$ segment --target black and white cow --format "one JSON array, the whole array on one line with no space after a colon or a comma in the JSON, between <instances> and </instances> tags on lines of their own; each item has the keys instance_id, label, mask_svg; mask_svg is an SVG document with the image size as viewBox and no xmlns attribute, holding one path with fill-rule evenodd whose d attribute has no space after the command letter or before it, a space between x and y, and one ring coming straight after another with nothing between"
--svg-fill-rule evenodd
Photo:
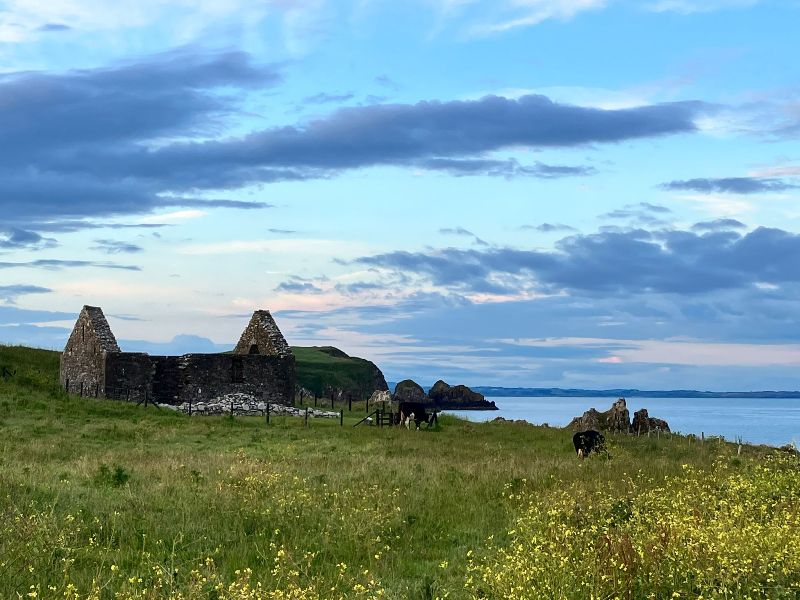
<instances>
[{"instance_id":1,"label":"black and white cow","mask_svg":"<svg viewBox=\"0 0 800 600\"><path fill-rule=\"evenodd\" d=\"M435 413L429 415L424 404L416 402L400 402L398 407L399 413L399 425L405 425L410 428L411 421L415 422L416 430L420 428L421 423L426 423L431 424L435 417Z\"/></svg>"},{"instance_id":2,"label":"black and white cow","mask_svg":"<svg viewBox=\"0 0 800 600\"><path fill-rule=\"evenodd\" d=\"M584 431L576 433L573 437L573 442L575 450L579 458L582 459L589 455L593 450L596 454L605 451L605 438L600 432L593 430Z\"/></svg>"}]
</instances>

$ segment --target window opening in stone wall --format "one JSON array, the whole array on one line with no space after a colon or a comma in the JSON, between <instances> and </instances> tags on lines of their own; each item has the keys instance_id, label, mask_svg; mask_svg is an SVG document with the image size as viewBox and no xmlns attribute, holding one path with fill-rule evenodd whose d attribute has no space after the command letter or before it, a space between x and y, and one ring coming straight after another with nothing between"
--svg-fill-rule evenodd
<instances>
[{"instance_id":1,"label":"window opening in stone wall","mask_svg":"<svg viewBox=\"0 0 800 600\"><path fill-rule=\"evenodd\" d=\"M256 355L260 354L259 349L257 344L251 344L248 354L252 355Z\"/></svg>"},{"instance_id":2,"label":"window opening in stone wall","mask_svg":"<svg viewBox=\"0 0 800 600\"><path fill-rule=\"evenodd\" d=\"M244 379L244 375L243 362L241 357L232 357L231 370L231 383L243 383Z\"/></svg>"}]
</instances>

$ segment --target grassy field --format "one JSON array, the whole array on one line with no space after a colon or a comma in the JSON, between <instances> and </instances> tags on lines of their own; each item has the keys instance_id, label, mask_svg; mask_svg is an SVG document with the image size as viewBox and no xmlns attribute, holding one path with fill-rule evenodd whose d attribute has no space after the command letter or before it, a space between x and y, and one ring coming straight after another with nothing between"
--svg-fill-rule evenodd
<instances>
[{"instance_id":1,"label":"grassy field","mask_svg":"<svg viewBox=\"0 0 800 600\"><path fill-rule=\"evenodd\" d=\"M744 447L740 456L732 445L677 436L659 438L611 437L611 459L576 460L567 430L508 424L474 424L444 417L438 430L417 432L394 428L351 427L364 413L346 414L344 428L336 421L274 418L268 427L261 418L188 417L165 410L66 396L57 387L57 353L0 346L0 364L17 372L0 382L0 598L225 598L655 598L797 598L800 593L800 467L796 460L763 449Z\"/></svg>"}]
</instances>

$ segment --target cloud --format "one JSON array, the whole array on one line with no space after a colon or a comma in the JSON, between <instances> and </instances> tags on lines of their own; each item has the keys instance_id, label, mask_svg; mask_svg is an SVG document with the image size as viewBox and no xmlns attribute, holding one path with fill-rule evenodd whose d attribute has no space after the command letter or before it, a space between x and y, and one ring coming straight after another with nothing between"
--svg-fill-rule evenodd
<instances>
[{"instance_id":1,"label":"cloud","mask_svg":"<svg viewBox=\"0 0 800 600\"><path fill-rule=\"evenodd\" d=\"M711 221L706 221L697 223L692 226L692 231L700 232L707 231L722 231L736 229L746 229L747 227L743 222L730 218L724 218L722 219L718 219Z\"/></svg>"},{"instance_id":2,"label":"cloud","mask_svg":"<svg viewBox=\"0 0 800 600\"><path fill-rule=\"evenodd\" d=\"M541 233L553 233L574 232L578 230L568 225L560 224L543 223L538 225L523 225L518 228L522 231L529 230L537 231Z\"/></svg>"},{"instance_id":3,"label":"cloud","mask_svg":"<svg viewBox=\"0 0 800 600\"><path fill-rule=\"evenodd\" d=\"M550 165L539 162L529 165L523 165L514 159L499 160L495 159L463 159L431 158L412 163L422 169L443 171L454 176L470 176L479 175L511 178L519 176L531 176L546 179L552 179L564 177L587 176L596 174L596 168L585 166Z\"/></svg>"},{"instance_id":4,"label":"cloud","mask_svg":"<svg viewBox=\"0 0 800 600\"><path fill-rule=\"evenodd\" d=\"M451 235L471 237L476 244L484 246L489 245L486 241L482 239L472 232L462 227L457 227L453 228L441 228L439 231L440 234L445 235Z\"/></svg>"},{"instance_id":5,"label":"cloud","mask_svg":"<svg viewBox=\"0 0 800 600\"><path fill-rule=\"evenodd\" d=\"M55 247L57 244L56 240L44 237L38 233L17 228L12 228L5 230L0 230L0 250L4 249L17 250L23 249L32 250L37 250Z\"/></svg>"},{"instance_id":6,"label":"cloud","mask_svg":"<svg viewBox=\"0 0 800 600\"><path fill-rule=\"evenodd\" d=\"M354 98L356 96L352 93L336 94L331 94L322 92L311 96L308 96L302 99L302 104L317 104L338 103L345 102Z\"/></svg>"},{"instance_id":7,"label":"cloud","mask_svg":"<svg viewBox=\"0 0 800 600\"><path fill-rule=\"evenodd\" d=\"M491 21L475 25L470 28L469 33L473 35L488 35L501 33L520 28L533 26L550 19L568 20L585 11L603 8L607 5L607 0L515 0L511 2L507 1L499 4L503 14L499 17L492 18L488 17Z\"/></svg>"},{"instance_id":8,"label":"cloud","mask_svg":"<svg viewBox=\"0 0 800 600\"><path fill-rule=\"evenodd\" d=\"M680 296L655 293L610 295L594 294L561 295L494 303L476 303L452 293L415 294L385 306L354 305L329 311L283 311L275 316L297 344L332 343L351 354L376 360L390 381L410 377L427 383L450 376L468 384L578 387L593 388L638 387L642 389L795 389L796 372L788 347L800 345L797 329L786 326L795 319L800 306L795 290L782 295L752 289L715 291L703 296ZM690 364L680 355L683 350L708 364L701 367ZM619 362L599 362L618 355ZM749 355L763 350L763 358Z\"/></svg>"},{"instance_id":9,"label":"cloud","mask_svg":"<svg viewBox=\"0 0 800 600\"><path fill-rule=\"evenodd\" d=\"M267 203L223 199L213 192L266 183L332 177L346 170L382 166L434 169L456 175L481 175L555 177L592 175L592 167L543 164L522 165L513 159L494 159L490 153L531 148L565 148L695 132L695 120L710 108L699 102L679 102L607 110L556 103L544 96L527 95L514 99L490 96L476 100L420 102L416 104L385 104L341 108L311 121L267 128L233 138L226 129L247 90L264 90L282 81L277 67L257 64L244 52L208 53L189 48L102 68L53 73L32 72L0 74L0 128L4 135L0 155L0 207L8 225L35 232L37 224L91 222L100 218L150 213L168 207L202 210L215 207L242 209L270 207Z\"/></svg>"},{"instance_id":10,"label":"cloud","mask_svg":"<svg viewBox=\"0 0 800 600\"><path fill-rule=\"evenodd\" d=\"M117 43L123 43L125 30L136 30L155 24L164 25L172 34L169 40L173 45L176 39L191 39L216 27L251 26L260 24L263 19L274 12L280 11L286 14L303 10L308 2L289 2L254 0L229 0L224 3L212 0L199 0L193 3L182 0L119 0L111 4L104 0L6 0L0 13L0 42L22 42L36 38L37 33L70 29L83 33L102 34L106 32L115 32Z\"/></svg>"},{"instance_id":11,"label":"cloud","mask_svg":"<svg viewBox=\"0 0 800 600\"><path fill-rule=\"evenodd\" d=\"M672 181L661 185L662 189L668 190L693 191L710 194L715 193L748 194L771 192L777 192L800 188L798 185L789 183L779 179L771 178L740 177L714 179L710 178L702 178Z\"/></svg>"},{"instance_id":12,"label":"cloud","mask_svg":"<svg viewBox=\"0 0 800 600\"><path fill-rule=\"evenodd\" d=\"M340 283L335 286L337 292L347 295L358 295L367 292L386 290L386 286L384 284L373 282L353 282L351 283Z\"/></svg>"},{"instance_id":13,"label":"cloud","mask_svg":"<svg viewBox=\"0 0 800 600\"><path fill-rule=\"evenodd\" d=\"M37 31L44 32L63 32L72 30L71 27L62 23L47 23L42 25L37 28Z\"/></svg>"},{"instance_id":14,"label":"cloud","mask_svg":"<svg viewBox=\"0 0 800 600\"><path fill-rule=\"evenodd\" d=\"M393 91L397 91L402 87L387 75L385 74L374 77L374 82L380 86Z\"/></svg>"},{"instance_id":15,"label":"cloud","mask_svg":"<svg viewBox=\"0 0 800 600\"><path fill-rule=\"evenodd\" d=\"M24 262L0 262L0 269L21 268L33 268L49 270L61 270L65 268L80 268L89 267L107 269L137 271L141 271L140 267L133 265L121 265L116 263L78 260L40 259L39 260Z\"/></svg>"},{"instance_id":16,"label":"cloud","mask_svg":"<svg viewBox=\"0 0 800 600\"><path fill-rule=\"evenodd\" d=\"M262 88L274 85L281 79L275 67L254 65L247 53L231 52L210 55L195 51L181 50L157 55L135 63L125 63L106 68L70 71L60 74L33 72L0 74L0 94L5 100L0 107L0 128L3 132L3 144L0 153L0 203L5 221L32 230L31 224L53 221L79 222L88 218L147 213L157 208L172 206L194 207L264 208L267 204L205 198L180 193L174 183L131 171L124 166L131 157L149 154L148 144L177 137L217 134L238 105L231 94L218 93L224 88Z\"/></svg>"},{"instance_id":17,"label":"cloud","mask_svg":"<svg viewBox=\"0 0 800 600\"><path fill-rule=\"evenodd\" d=\"M323 293L323 290L317 286L309 282L293 280L280 283L275 289L277 291L286 292L296 294L319 294Z\"/></svg>"},{"instance_id":18,"label":"cloud","mask_svg":"<svg viewBox=\"0 0 800 600\"><path fill-rule=\"evenodd\" d=\"M18 284L14 285L0 285L0 299L8 303L13 304L19 296L31 294L38 294L49 293L54 291L49 288L39 286L23 284Z\"/></svg>"},{"instance_id":19,"label":"cloud","mask_svg":"<svg viewBox=\"0 0 800 600\"><path fill-rule=\"evenodd\" d=\"M135 244L116 240L102 239L94 240L95 245L90 249L100 251L109 254L132 253L142 252L143 248Z\"/></svg>"},{"instance_id":20,"label":"cloud","mask_svg":"<svg viewBox=\"0 0 800 600\"><path fill-rule=\"evenodd\" d=\"M658 226L664 226L670 223L662 217L672 214L672 211L668 208L663 206L645 202L626 205L622 208L600 215L601 218L616 220L626 220L637 225L653 227Z\"/></svg>"},{"instance_id":21,"label":"cloud","mask_svg":"<svg viewBox=\"0 0 800 600\"><path fill-rule=\"evenodd\" d=\"M689 14L697 12L710 12L727 9L749 7L757 4L762 0L658 0L647 5L647 9L656 12L677 12L685 14Z\"/></svg>"},{"instance_id":22,"label":"cloud","mask_svg":"<svg viewBox=\"0 0 800 600\"><path fill-rule=\"evenodd\" d=\"M449 248L424 252L399 251L358 258L356 263L421 278L440 288L465 293L517 295L525 291L554 294L564 292L615 294L665 293L670 294L701 294L716 290L752 288L758 284L782 285L800 283L800 265L794 258L800 254L800 236L783 230L760 227L744 235L731 231L714 231L701 235L691 231L667 230L654 233L643 229L570 236L559 241L554 251L493 248L482 250Z\"/></svg>"}]
</instances>

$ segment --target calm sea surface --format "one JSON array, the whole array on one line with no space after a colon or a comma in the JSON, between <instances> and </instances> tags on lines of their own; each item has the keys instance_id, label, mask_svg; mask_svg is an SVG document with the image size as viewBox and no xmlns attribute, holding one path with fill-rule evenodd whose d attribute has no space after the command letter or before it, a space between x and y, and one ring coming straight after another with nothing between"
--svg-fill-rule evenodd
<instances>
[{"instance_id":1,"label":"calm sea surface","mask_svg":"<svg viewBox=\"0 0 800 600\"><path fill-rule=\"evenodd\" d=\"M650 416L665 419L675 432L711 435L721 435L730 440L740 437L745 441L779 446L792 442L800 445L800 399L745 399L647 398L631 398L626 401L631 414L641 408L647 408ZM548 423L553 426L565 426L575 417L592 407L602 411L609 410L614 398L548 398L488 397L499 407L499 411L447 411L473 421L486 421L501 416L507 419L521 419L536 424Z\"/></svg>"}]
</instances>

